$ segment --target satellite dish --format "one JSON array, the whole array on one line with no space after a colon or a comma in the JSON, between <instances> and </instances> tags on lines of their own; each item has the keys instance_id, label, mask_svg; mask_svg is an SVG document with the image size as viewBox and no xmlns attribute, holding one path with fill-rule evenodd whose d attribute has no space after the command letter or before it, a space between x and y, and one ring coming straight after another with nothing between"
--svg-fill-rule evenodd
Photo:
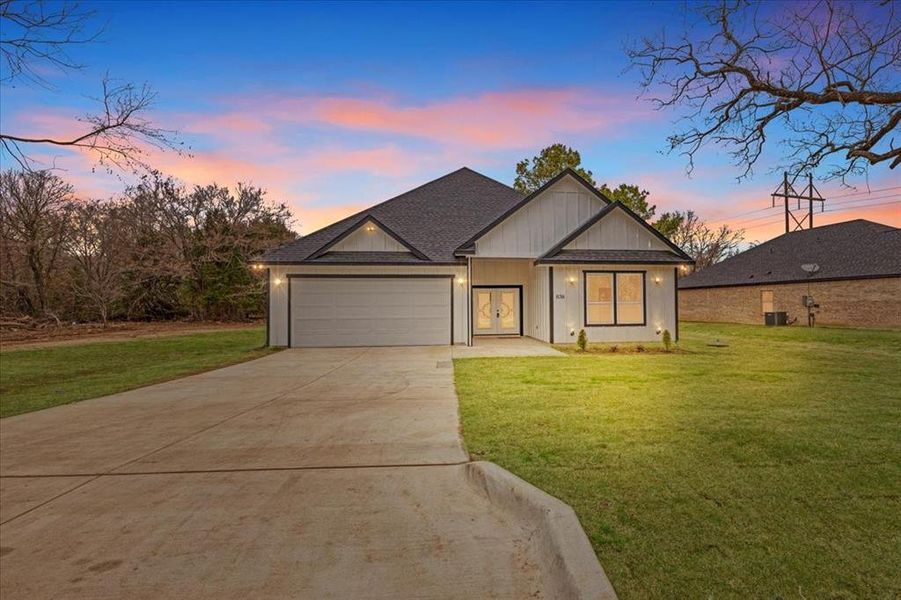
<instances>
[{"instance_id":1,"label":"satellite dish","mask_svg":"<svg viewBox=\"0 0 901 600\"><path fill-rule=\"evenodd\" d=\"M815 263L807 263L801 265L801 269L807 273L811 275L816 273L820 270L820 266Z\"/></svg>"}]
</instances>

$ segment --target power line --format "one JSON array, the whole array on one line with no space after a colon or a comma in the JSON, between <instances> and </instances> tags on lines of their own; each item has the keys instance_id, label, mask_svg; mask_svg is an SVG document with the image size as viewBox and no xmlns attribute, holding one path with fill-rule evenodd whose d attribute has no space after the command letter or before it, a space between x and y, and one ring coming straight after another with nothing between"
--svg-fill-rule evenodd
<instances>
[{"instance_id":1,"label":"power line","mask_svg":"<svg viewBox=\"0 0 901 600\"><path fill-rule=\"evenodd\" d=\"M899 194L890 194L869 198L864 198L848 200L832 204L829 206L841 206L863 202L867 202L891 198L899 197ZM733 227L742 226L763 219L770 219L774 215L761 215L763 216L737 221L729 224ZM828 208L826 211L820 211L823 212L829 212ZM779 207L770 207L773 208L781 208Z\"/></svg>"},{"instance_id":2,"label":"power line","mask_svg":"<svg viewBox=\"0 0 901 600\"><path fill-rule=\"evenodd\" d=\"M740 217L755 214L759 212L765 212L781 208L777 206L770 206L730 215L718 218L712 221L714 223L724 223ZM901 185L888 187L857 192L834 196L830 196L829 200L837 199L855 196L864 195L872 196L873 194L900 189ZM870 200L875 198L865 198L864 200ZM762 217L768 217L771 215L762 215ZM755 219L750 219L747 221L752 221Z\"/></svg>"},{"instance_id":3,"label":"power line","mask_svg":"<svg viewBox=\"0 0 901 600\"><path fill-rule=\"evenodd\" d=\"M901 204L901 200L891 200L893 201L882 202L861 206L850 207L842 209L830 209L823 211L827 213L832 212L840 212L850 210L861 210L880 206L896 204Z\"/></svg>"},{"instance_id":4,"label":"power line","mask_svg":"<svg viewBox=\"0 0 901 600\"><path fill-rule=\"evenodd\" d=\"M857 192L834 196L829 197L832 199L842 198L847 197L861 195L871 195L877 193L899 189L901 189L901 186L894 186L885 188L870 190Z\"/></svg>"},{"instance_id":5,"label":"power line","mask_svg":"<svg viewBox=\"0 0 901 600\"><path fill-rule=\"evenodd\" d=\"M887 195L870 198L857 199L834 203L829 206L839 206L849 204L853 204L863 202L879 200L889 198L895 198L901 196L897 192L892 194L887 194Z\"/></svg>"},{"instance_id":6,"label":"power line","mask_svg":"<svg viewBox=\"0 0 901 600\"><path fill-rule=\"evenodd\" d=\"M891 200L893 201L880 202L873 204L861 206L854 206L836 209L832 208L822 211L825 213L841 212L851 210L864 210L875 207L896 204L901 204L901 200ZM782 218L776 220L772 220L741 228L745 230L757 228L769 225L774 225L781 222Z\"/></svg>"},{"instance_id":7,"label":"power line","mask_svg":"<svg viewBox=\"0 0 901 600\"><path fill-rule=\"evenodd\" d=\"M767 211L776 209L777 207L770 206L770 207L761 208L733 215L720 218L713 222L723 222L743 216L753 214L759 212Z\"/></svg>"},{"instance_id":8,"label":"power line","mask_svg":"<svg viewBox=\"0 0 901 600\"><path fill-rule=\"evenodd\" d=\"M893 201L881 202L869 205L848 207L839 209L831 208L824 211L824 213L841 212L851 210L864 210L869 208L894 204L901 204L901 200L891 200ZM777 220L772 220L741 228L746 230L774 224L781 222L781 218Z\"/></svg>"}]
</instances>

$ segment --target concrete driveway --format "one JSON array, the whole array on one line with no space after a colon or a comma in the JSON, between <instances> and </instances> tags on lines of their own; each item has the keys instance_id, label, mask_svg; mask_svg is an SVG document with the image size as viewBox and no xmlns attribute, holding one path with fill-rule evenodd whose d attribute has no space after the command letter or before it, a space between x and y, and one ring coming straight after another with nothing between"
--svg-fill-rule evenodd
<instances>
[{"instance_id":1,"label":"concrete driveway","mask_svg":"<svg viewBox=\"0 0 901 600\"><path fill-rule=\"evenodd\" d=\"M112 396L0 420L0 596L7 600L18 598L530 598L552 596L530 536L534 526L494 505L465 475L467 456L460 441L450 348L294 349L244 364Z\"/></svg>"}]
</instances>

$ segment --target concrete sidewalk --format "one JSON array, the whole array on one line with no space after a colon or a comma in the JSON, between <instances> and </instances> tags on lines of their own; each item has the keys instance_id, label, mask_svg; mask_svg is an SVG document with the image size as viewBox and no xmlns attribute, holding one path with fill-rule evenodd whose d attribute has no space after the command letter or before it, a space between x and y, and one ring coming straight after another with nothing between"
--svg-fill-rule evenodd
<instances>
[{"instance_id":1,"label":"concrete sidewalk","mask_svg":"<svg viewBox=\"0 0 901 600\"><path fill-rule=\"evenodd\" d=\"M459 345L452 348L453 358L511 357L548 356L562 357L566 355L553 347L549 344L530 337L498 337L478 336L474 338L472 347Z\"/></svg>"},{"instance_id":2,"label":"concrete sidewalk","mask_svg":"<svg viewBox=\"0 0 901 600\"><path fill-rule=\"evenodd\" d=\"M409 348L290 350L237 366L116 395L0 420L0 595L4 598L327 598L552 598L553 581L531 539L536 524L496 505L466 475L467 456L460 440L449 348Z\"/></svg>"}]
</instances>

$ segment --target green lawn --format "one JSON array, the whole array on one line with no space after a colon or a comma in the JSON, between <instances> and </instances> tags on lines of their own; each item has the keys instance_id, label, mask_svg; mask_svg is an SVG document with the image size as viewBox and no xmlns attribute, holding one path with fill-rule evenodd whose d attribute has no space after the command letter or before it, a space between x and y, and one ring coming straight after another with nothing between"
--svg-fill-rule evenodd
<instances>
[{"instance_id":1,"label":"green lawn","mask_svg":"<svg viewBox=\"0 0 901 600\"><path fill-rule=\"evenodd\" d=\"M613 584L622 598L897 598L901 592L901 332L687 324L677 353L602 353L561 357L456 360L455 367L465 441L472 456L495 462L573 506ZM706 343L718 336L730 346L716 349Z\"/></svg>"},{"instance_id":2,"label":"green lawn","mask_svg":"<svg viewBox=\"0 0 901 600\"><path fill-rule=\"evenodd\" d=\"M122 391L260 357L271 351L263 346L265 333L263 328L253 328L111 342L101 342L33 349L12 350L0 352L0 418Z\"/></svg>"}]
</instances>

